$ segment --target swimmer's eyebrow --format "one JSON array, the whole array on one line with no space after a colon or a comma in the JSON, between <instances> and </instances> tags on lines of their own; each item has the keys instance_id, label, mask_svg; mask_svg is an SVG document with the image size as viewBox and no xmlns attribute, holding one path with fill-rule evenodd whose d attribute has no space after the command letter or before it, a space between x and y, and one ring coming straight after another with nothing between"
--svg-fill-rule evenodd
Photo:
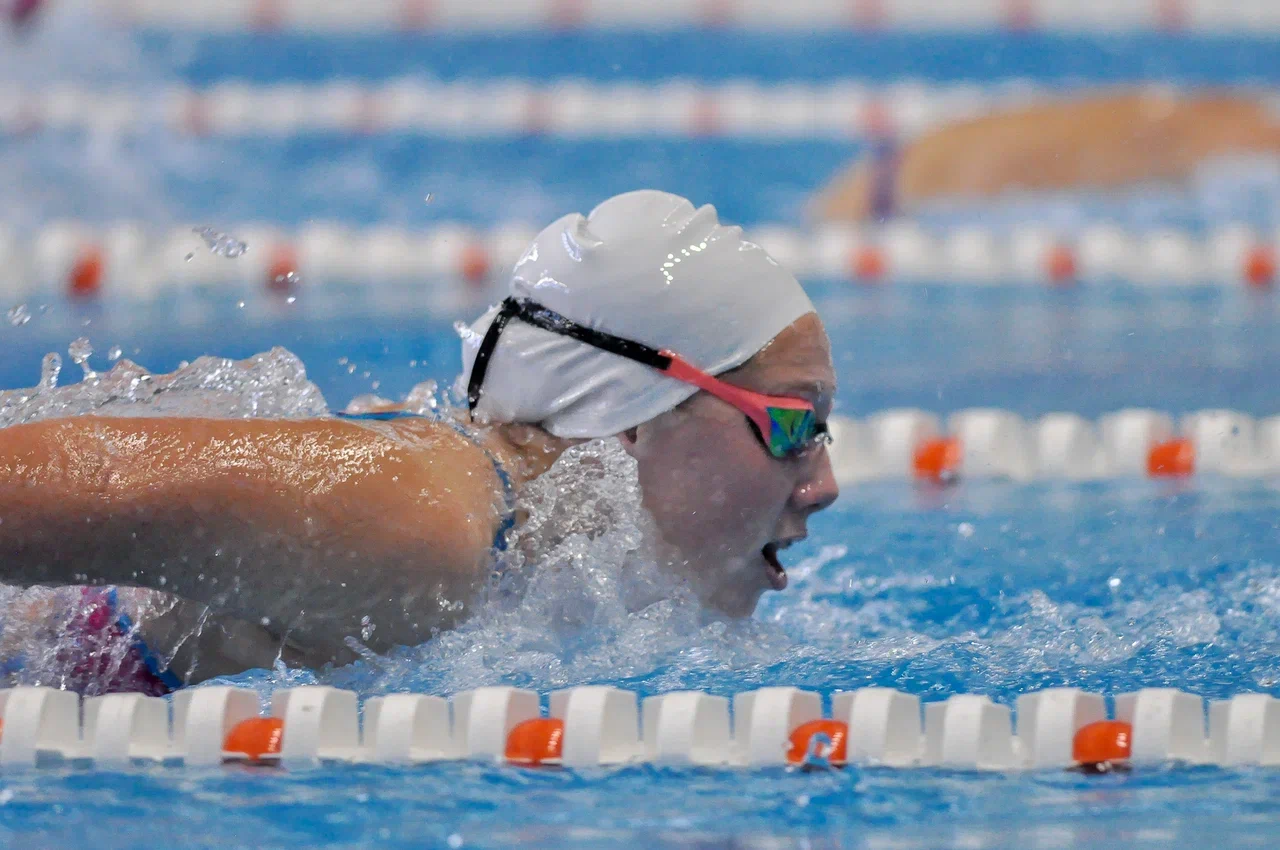
<instances>
[{"instance_id":1,"label":"swimmer's eyebrow","mask_svg":"<svg viewBox=\"0 0 1280 850\"><path fill-rule=\"evenodd\" d=\"M833 395L833 388L823 381L819 380L802 380L789 382L780 386L776 394L784 395L791 394L807 395L820 399Z\"/></svg>"},{"instance_id":2,"label":"swimmer's eyebrow","mask_svg":"<svg viewBox=\"0 0 1280 850\"><path fill-rule=\"evenodd\" d=\"M772 394L777 395L800 397L812 402L819 408L830 405L834 394L834 387L821 380L802 380L784 383Z\"/></svg>"}]
</instances>

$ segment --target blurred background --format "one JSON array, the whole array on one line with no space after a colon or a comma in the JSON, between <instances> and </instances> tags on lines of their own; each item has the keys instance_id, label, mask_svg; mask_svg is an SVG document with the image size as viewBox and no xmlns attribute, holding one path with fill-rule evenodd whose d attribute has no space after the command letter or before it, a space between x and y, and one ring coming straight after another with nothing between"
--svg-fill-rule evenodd
<instances>
[{"instance_id":1,"label":"blurred background","mask_svg":"<svg viewBox=\"0 0 1280 850\"><path fill-rule=\"evenodd\" d=\"M8 0L0 42L0 289L6 300L0 387L34 385L42 355L85 337L96 369L123 355L159 372L204 353L241 357L281 344L298 354L335 407L362 392L402 397L419 380L450 381L459 365L452 325L497 299L506 267L542 224L628 188L657 187L716 205L725 219L742 224L810 285L836 338L846 413L904 404L944 411L971 404L1002 405L1028 415L1059 408L1091 415L1124 405L1233 406L1256 415L1275 413L1268 377L1278 348L1272 289L1280 224L1280 134L1276 106L1280 8L1267 0L952 0L805 0L781 5L753 0L199 0Z\"/></svg>"}]
</instances>

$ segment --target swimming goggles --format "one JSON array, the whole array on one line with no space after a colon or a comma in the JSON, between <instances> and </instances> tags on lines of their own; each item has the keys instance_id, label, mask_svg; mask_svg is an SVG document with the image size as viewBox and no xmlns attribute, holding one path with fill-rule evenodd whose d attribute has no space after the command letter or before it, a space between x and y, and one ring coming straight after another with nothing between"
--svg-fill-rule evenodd
<instances>
[{"instance_id":1,"label":"swimming goggles","mask_svg":"<svg viewBox=\"0 0 1280 850\"><path fill-rule=\"evenodd\" d=\"M781 459L801 457L830 440L827 424L818 421L814 405L805 399L761 394L722 381L697 368L670 350L662 350L583 326L530 300L507 297L482 340L474 362L468 388L469 409L473 411L478 403L490 359L505 326L513 317L550 332L572 338L594 347L651 367L668 376L706 391L743 412L757 437L773 457Z\"/></svg>"}]
</instances>

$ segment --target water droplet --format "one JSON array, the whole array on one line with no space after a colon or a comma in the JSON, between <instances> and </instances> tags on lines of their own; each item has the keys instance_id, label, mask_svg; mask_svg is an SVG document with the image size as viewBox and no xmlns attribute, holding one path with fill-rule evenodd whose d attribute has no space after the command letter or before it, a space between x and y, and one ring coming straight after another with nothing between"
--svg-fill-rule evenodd
<instances>
[{"instance_id":1,"label":"water droplet","mask_svg":"<svg viewBox=\"0 0 1280 850\"><path fill-rule=\"evenodd\" d=\"M55 352L51 352L42 359L41 376L38 386L40 390L50 390L56 387L62 364L61 357Z\"/></svg>"},{"instance_id":2,"label":"water droplet","mask_svg":"<svg viewBox=\"0 0 1280 850\"><path fill-rule=\"evenodd\" d=\"M25 304L20 304L13 307L8 311L7 316L9 323L15 327L23 325L30 321L31 317L30 311Z\"/></svg>"},{"instance_id":3,"label":"water droplet","mask_svg":"<svg viewBox=\"0 0 1280 850\"><path fill-rule=\"evenodd\" d=\"M246 243L228 234L222 233L211 227L194 227L191 231L202 238L211 253L230 259L236 258L246 253L248 247Z\"/></svg>"},{"instance_id":4,"label":"water droplet","mask_svg":"<svg viewBox=\"0 0 1280 850\"><path fill-rule=\"evenodd\" d=\"M94 350L88 339L80 336L69 345L68 352L73 362L81 367L86 379L94 377L95 373L88 365L88 361Z\"/></svg>"},{"instance_id":5,"label":"water droplet","mask_svg":"<svg viewBox=\"0 0 1280 850\"><path fill-rule=\"evenodd\" d=\"M120 359L122 355L122 350L120 346L116 345L107 350L107 359L113 362Z\"/></svg>"}]
</instances>

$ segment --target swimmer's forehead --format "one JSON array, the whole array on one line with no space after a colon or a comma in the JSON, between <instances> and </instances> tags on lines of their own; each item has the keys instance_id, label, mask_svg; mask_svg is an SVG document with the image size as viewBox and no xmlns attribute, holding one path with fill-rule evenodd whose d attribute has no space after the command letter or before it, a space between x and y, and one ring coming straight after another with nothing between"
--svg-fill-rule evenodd
<instances>
[{"instance_id":1,"label":"swimmer's forehead","mask_svg":"<svg viewBox=\"0 0 1280 850\"><path fill-rule=\"evenodd\" d=\"M836 377L831 355L829 342L821 323L811 316L798 321L787 329L758 354L744 376L751 389L768 394L796 396L811 401L823 416L829 411L836 388Z\"/></svg>"}]
</instances>

